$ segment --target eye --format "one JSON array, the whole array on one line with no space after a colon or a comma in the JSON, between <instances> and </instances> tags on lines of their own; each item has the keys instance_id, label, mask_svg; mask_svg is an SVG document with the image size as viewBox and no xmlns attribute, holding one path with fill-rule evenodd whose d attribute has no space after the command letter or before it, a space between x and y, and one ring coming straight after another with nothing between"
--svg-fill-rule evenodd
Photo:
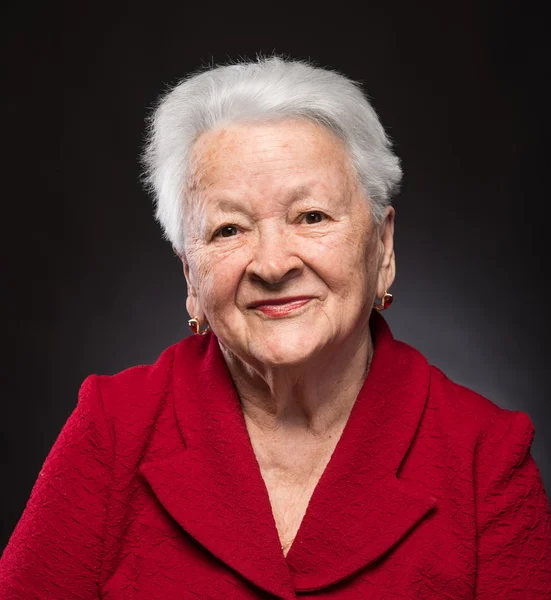
<instances>
[{"instance_id":1,"label":"eye","mask_svg":"<svg viewBox=\"0 0 551 600\"><path fill-rule=\"evenodd\" d=\"M226 237L224 238L231 237L237 235L238 231L237 227L232 225L226 225L216 231L215 236L216 237Z\"/></svg>"},{"instance_id":2,"label":"eye","mask_svg":"<svg viewBox=\"0 0 551 600\"><path fill-rule=\"evenodd\" d=\"M305 213L304 212L303 217L304 221L308 224L313 224L318 223L322 221L326 218L326 216L323 212L319 211L313 211Z\"/></svg>"}]
</instances>

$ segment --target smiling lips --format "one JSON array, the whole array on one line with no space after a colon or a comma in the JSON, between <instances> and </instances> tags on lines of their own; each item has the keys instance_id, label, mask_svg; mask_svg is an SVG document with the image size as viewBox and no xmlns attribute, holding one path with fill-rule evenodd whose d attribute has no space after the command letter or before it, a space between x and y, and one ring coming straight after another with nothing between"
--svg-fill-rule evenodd
<instances>
[{"instance_id":1,"label":"smiling lips","mask_svg":"<svg viewBox=\"0 0 551 600\"><path fill-rule=\"evenodd\" d=\"M288 315L294 311L308 303L311 299L311 297L294 297L292 298L287 298L273 299L257 302L252 304L251 307L270 317L283 317Z\"/></svg>"}]
</instances>

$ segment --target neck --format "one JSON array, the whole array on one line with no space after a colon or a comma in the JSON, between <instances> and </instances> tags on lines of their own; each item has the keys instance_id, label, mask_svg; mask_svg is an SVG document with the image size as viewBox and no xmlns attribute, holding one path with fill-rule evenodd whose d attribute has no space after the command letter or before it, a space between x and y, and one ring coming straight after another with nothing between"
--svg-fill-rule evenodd
<instances>
[{"instance_id":1,"label":"neck","mask_svg":"<svg viewBox=\"0 0 551 600\"><path fill-rule=\"evenodd\" d=\"M358 328L350 338L337 348L329 348L304 364L292 367L264 367L260 369L252 367L221 346L222 351L241 400L243 411L248 424L266 434L290 432L295 436L301 433L318 438L324 438L332 432L344 426L367 374L373 350L372 340L368 324L363 328Z\"/></svg>"}]
</instances>

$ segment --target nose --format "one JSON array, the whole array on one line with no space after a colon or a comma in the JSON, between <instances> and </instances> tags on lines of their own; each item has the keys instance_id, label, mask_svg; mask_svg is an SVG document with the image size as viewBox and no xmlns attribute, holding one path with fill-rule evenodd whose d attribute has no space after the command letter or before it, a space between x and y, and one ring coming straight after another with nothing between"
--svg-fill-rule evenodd
<instances>
[{"instance_id":1,"label":"nose","mask_svg":"<svg viewBox=\"0 0 551 600\"><path fill-rule=\"evenodd\" d=\"M253 251L253 257L247 268L248 275L254 280L271 285L285 282L300 275L304 266L302 261L296 253L291 235L282 227L265 229L259 233L257 241Z\"/></svg>"}]
</instances>

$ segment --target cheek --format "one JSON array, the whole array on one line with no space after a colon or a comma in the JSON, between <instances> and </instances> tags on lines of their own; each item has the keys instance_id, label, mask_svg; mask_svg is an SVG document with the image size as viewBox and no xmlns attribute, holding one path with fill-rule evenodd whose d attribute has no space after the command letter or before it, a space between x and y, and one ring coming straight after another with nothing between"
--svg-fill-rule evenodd
<instances>
[{"instance_id":1,"label":"cheek","mask_svg":"<svg viewBox=\"0 0 551 600\"><path fill-rule=\"evenodd\" d=\"M348 296L358 290L362 290L370 286L372 281L376 279L376 260L372 238L365 233L354 231L322 238L314 248L310 248L309 257L310 263L332 291L340 295Z\"/></svg>"},{"instance_id":2,"label":"cheek","mask_svg":"<svg viewBox=\"0 0 551 600\"><path fill-rule=\"evenodd\" d=\"M205 312L214 312L219 313L235 305L235 297L243 269L237 253L226 257L222 257L218 255L204 256L197 262L197 266L198 296Z\"/></svg>"}]
</instances>

